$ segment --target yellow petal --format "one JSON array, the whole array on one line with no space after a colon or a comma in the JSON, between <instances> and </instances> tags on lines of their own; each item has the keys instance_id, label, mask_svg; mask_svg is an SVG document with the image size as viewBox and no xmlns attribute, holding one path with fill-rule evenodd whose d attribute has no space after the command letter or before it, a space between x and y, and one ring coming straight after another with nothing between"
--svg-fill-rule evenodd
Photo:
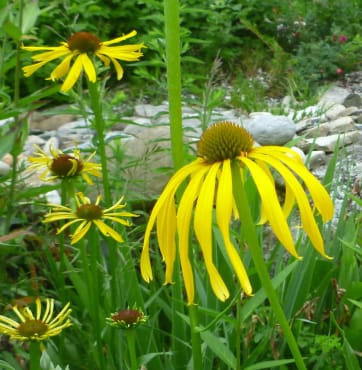
<instances>
[{"instance_id":1,"label":"yellow petal","mask_svg":"<svg viewBox=\"0 0 362 370\"><path fill-rule=\"evenodd\" d=\"M71 243L72 245L75 244L83 238L89 230L92 224L90 221L86 220L85 220L81 222L81 223L77 228L71 238Z\"/></svg>"},{"instance_id":2,"label":"yellow petal","mask_svg":"<svg viewBox=\"0 0 362 370\"><path fill-rule=\"evenodd\" d=\"M131 31L131 32L122 36L108 41L102 42L101 41L101 46L106 45L110 45L116 43L118 43L122 41L132 37L136 35L138 33L134 30Z\"/></svg>"},{"instance_id":3,"label":"yellow petal","mask_svg":"<svg viewBox=\"0 0 362 370\"><path fill-rule=\"evenodd\" d=\"M117 232L112 228L106 224L101 220L93 220L94 224L96 225L103 235L107 236L108 238L109 236L111 237L118 242L121 243L123 242L123 239L119 233Z\"/></svg>"},{"instance_id":4,"label":"yellow petal","mask_svg":"<svg viewBox=\"0 0 362 370\"><path fill-rule=\"evenodd\" d=\"M231 164L230 160L225 160L223 164L222 171L219 180L216 202L216 213L217 223L222 234L226 250L233 268L246 295L252 295L252 289L246 270L237 250L235 248L230 239L229 231L233 205L233 194L232 181Z\"/></svg>"},{"instance_id":5,"label":"yellow petal","mask_svg":"<svg viewBox=\"0 0 362 370\"><path fill-rule=\"evenodd\" d=\"M242 163L246 165L251 174L258 191L263 204L266 216L275 235L290 253L297 258L301 258L296 251L290 230L283 213L278 200L274 185L261 167L248 158L244 157L239 157Z\"/></svg>"},{"instance_id":6,"label":"yellow petal","mask_svg":"<svg viewBox=\"0 0 362 370\"><path fill-rule=\"evenodd\" d=\"M84 69L89 80L89 81L94 83L96 80L96 71L93 63L86 53L82 53L79 57L80 58Z\"/></svg>"},{"instance_id":7,"label":"yellow petal","mask_svg":"<svg viewBox=\"0 0 362 370\"><path fill-rule=\"evenodd\" d=\"M72 89L72 88L77 81L81 73L83 68L82 64L82 60L79 55L76 59L71 68L61 88L61 92L66 92Z\"/></svg>"},{"instance_id":8,"label":"yellow petal","mask_svg":"<svg viewBox=\"0 0 362 370\"><path fill-rule=\"evenodd\" d=\"M204 166L194 173L182 196L177 213L177 223L179 255L185 288L189 304L194 303L194 278L192 268L189 257L189 243L190 227L193 205L199 193L204 174L208 171L209 167L208 166Z\"/></svg>"},{"instance_id":9,"label":"yellow petal","mask_svg":"<svg viewBox=\"0 0 362 370\"><path fill-rule=\"evenodd\" d=\"M73 57L73 53L65 58L64 59L51 73L50 75L50 79L54 80L62 78L68 73L70 67L70 63Z\"/></svg>"},{"instance_id":10,"label":"yellow petal","mask_svg":"<svg viewBox=\"0 0 362 370\"><path fill-rule=\"evenodd\" d=\"M334 206L331 198L326 190L322 184L318 180L303 164L297 163L290 158L285 156L277 156L277 159L279 159L285 164L303 180L308 189L313 200L314 205L318 210L321 215L324 223L332 219L334 212Z\"/></svg>"},{"instance_id":11,"label":"yellow petal","mask_svg":"<svg viewBox=\"0 0 362 370\"><path fill-rule=\"evenodd\" d=\"M221 163L217 162L210 166L210 168L205 178L199 191L199 195L195 209L194 224L195 234L200 244L201 249L203 253L205 264L209 277L212 288L215 294L221 301L225 301L229 296L229 292L223 280L215 266L212 260L212 232L214 195L215 191L217 174Z\"/></svg>"},{"instance_id":12,"label":"yellow petal","mask_svg":"<svg viewBox=\"0 0 362 370\"><path fill-rule=\"evenodd\" d=\"M284 179L293 193L298 205L300 212L301 219L303 228L309 237L313 245L317 251L325 257L329 258L326 254L324 248L324 243L318 227L309 204L308 198L303 188L296 178L294 174L286 167L279 161L275 159L271 156L264 156L263 160L269 164L277 170Z\"/></svg>"},{"instance_id":13,"label":"yellow petal","mask_svg":"<svg viewBox=\"0 0 362 370\"><path fill-rule=\"evenodd\" d=\"M168 201L173 201L174 195L177 189L186 178L196 169L200 166L199 161L195 161L190 164L183 167L174 174L165 187L165 188L153 208L148 222L145 231L143 247L140 260L141 274L144 280L148 282L153 279L152 271L149 254L149 243L150 235L156 220L161 209Z\"/></svg>"},{"instance_id":14,"label":"yellow petal","mask_svg":"<svg viewBox=\"0 0 362 370\"><path fill-rule=\"evenodd\" d=\"M176 254L176 245L175 241L176 231L176 208L173 194L165 203L165 207L162 207L157 218L157 235L159 247L164 261L166 266L165 279L165 284L172 283L172 278L174 265Z\"/></svg>"},{"instance_id":15,"label":"yellow petal","mask_svg":"<svg viewBox=\"0 0 362 370\"><path fill-rule=\"evenodd\" d=\"M26 66L25 65L22 69L25 77L29 77L35 72L47 63L47 61L43 62L42 62Z\"/></svg>"}]
</instances>

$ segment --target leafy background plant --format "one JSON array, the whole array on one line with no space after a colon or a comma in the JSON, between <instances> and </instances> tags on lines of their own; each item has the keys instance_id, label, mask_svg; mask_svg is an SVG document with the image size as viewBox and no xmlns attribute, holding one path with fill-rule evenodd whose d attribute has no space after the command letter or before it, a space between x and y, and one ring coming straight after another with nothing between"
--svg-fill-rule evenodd
<instances>
[{"instance_id":1,"label":"leafy background plant","mask_svg":"<svg viewBox=\"0 0 362 370\"><path fill-rule=\"evenodd\" d=\"M213 107L227 105L247 111L262 109L268 96L282 96L292 91L300 101L314 96L321 84L340 77L335 73L338 67L345 72L359 70L362 44L360 20L362 16L359 0L342 3L337 0L311 2L306 0L291 1L225 0L204 1L184 0L181 9L182 60L183 86L186 98L197 103L205 120ZM24 30L17 30L19 2L0 0L1 45L0 76L1 118L14 117L40 107L56 106L71 100L67 96L53 93L45 79L53 67L44 67L35 77L20 80L20 100L14 104L16 50L20 36L24 33L23 43L55 46L76 31L87 30L106 40L136 28L139 40L146 43L145 57L120 83L107 78L109 72L103 72L111 98L105 103L108 128L119 114L113 107L129 112L137 100L156 103L164 100L167 92L165 70L165 45L162 2L156 1L100 1L26 2L27 7ZM307 252L302 263L286 257L282 246L273 242L268 263L274 270L273 280L308 365L311 369L337 368L355 370L361 366L362 301L361 264L361 213L350 204L361 204L360 198L350 194L353 185L347 182L339 222L335 230L329 226L324 229L323 235L334 261L321 260L301 236L299 243ZM291 357L258 281L247 250L244 255L256 293L252 300L242 300L241 308L237 291L229 302L219 303L204 282L206 278L199 254L195 252L202 318L200 324L205 354L205 369L231 369L236 361L234 349L239 346L244 369L271 368L293 369ZM47 185L36 189L24 189L21 180L17 181L10 228L6 229L7 189L10 178L0 178L0 217L1 231L0 268L1 309L19 296L30 296L39 291L56 295L58 287L63 284L57 265L58 244L48 237L56 231L40 223L44 212L42 195L55 187ZM172 369L172 354L169 350L172 336L171 288L162 287L163 275L161 258L155 255L153 260L159 281L133 291L127 278L134 279L133 260L139 257L136 251L141 241L152 200L142 198L143 212L129 236L129 245L123 261L122 305L134 304L126 301L127 294L142 303L150 319L144 327L140 327L137 343L141 361L150 369ZM82 291L82 281L66 266L67 289L60 296L60 300L71 299L75 306L73 316L78 324L51 343L47 353L52 362L64 368L70 363L73 370L94 367L94 357L89 349L92 345L92 323L85 320L84 305L74 286ZM21 369L27 356L26 348L3 337L0 343L0 360L16 369ZM6 154L16 142L13 127L4 125L1 129L0 154ZM336 152L323 182L329 187L339 172ZM118 361L127 367L125 334L119 334ZM221 254L217 256L228 286L234 286L234 277L228 272L226 259ZM110 178L112 188L120 194L127 187L117 176ZM190 329L187 318L180 314L184 331L188 334ZM122 149L115 147L114 156L122 163ZM67 253L74 258L78 251L70 246ZM265 72L266 84L258 79L261 71ZM214 239L220 243L220 233L215 227ZM29 63L29 56L22 55L22 63ZM213 68L219 59L216 75L212 75ZM230 91L230 101L225 101L226 91ZM243 321L238 327L237 314ZM31 225L32 233L23 229ZM233 238L238 241L238 234L234 231ZM347 38L342 43L339 38L343 35ZM259 230L261 240L264 234Z\"/></svg>"}]
</instances>

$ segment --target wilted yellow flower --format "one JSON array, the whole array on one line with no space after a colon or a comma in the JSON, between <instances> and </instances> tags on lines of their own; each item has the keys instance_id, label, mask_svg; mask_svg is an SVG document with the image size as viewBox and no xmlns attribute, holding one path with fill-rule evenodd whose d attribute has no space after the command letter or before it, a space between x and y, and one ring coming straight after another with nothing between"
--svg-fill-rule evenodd
<instances>
[{"instance_id":1,"label":"wilted yellow flower","mask_svg":"<svg viewBox=\"0 0 362 370\"><path fill-rule=\"evenodd\" d=\"M51 212L45 215L43 223L52 222L62 220L70 220L57 231L58 234L62 232L73 224L80 223L71 237L71 244L75 244L85 236L93 224L100 230L103 235L111 237L118 242L124 242L120 234L105 223L105 220L113 221L126 226L132 225L123 217L137 217L137 215L126 211L117 211L124 208L126 205L122 204L123 197L118 200L114 205L106 209L102 209L99 205L102 196L98 196L94 204L82 193L80 192L74 195L77 206L75 210L71 208L60 205L50 204L52 208Z\"/></svg>"},{"instance_id":2,"label":"wilted yellow flower","mask_svg":"<svg viewBox=\"0 0 362 370\"><path fill-rule=\"evenodd\" d=\"M44 181L53 181L58 179L71 178L81 176L88 184L92 185L93 183L89 176L90 175L98 177L102 177L100 164L89 162L94 157L95 152L90 155L86 160L82 160L79 149L74 149L73 154L68 154L64 153L60 150L56 150L50 147L51 155L49 155L38 146L34 145L37 150L34 154L34 157L28 157L29 162L33 164L28 167L27 171L36 170L44 170L40 175L40 179Z\"/></svg>"},{"instance_id":3,"label":"wilted yellow flower","mask_svg":"<svg viewBox=\"0 0 362 370\"><path fill-rule=\"evenodd\" d=\"M136 30L117 38L102 42L94 35L88 32L77 32L70 36L66 42L62 42L61 46L51 47L43 47L23 46L21 49L32 52L45 51L31 57L37 63L22 68L26 77L30 76L40 68L52 60L64 57L60 64L51 72L49 79L54 80L60 79L67 75L61 88L61 91L66 92L70 90L79 78L83 70L90 81L95 83L96 77L95 61L91 59L94 55L99 59L108 67L112 61L117 73L117 79L120 80L123 75L123 69L118 60L127 61L137 61L143 54L140 49L144 48L144 43L127 45L109 46L121 42L136 35ZM71 64L73 57L76 60Z\"/></svg>"},{"instance_id":4,"label":"wilted yellow flower","mask_svg":"<svg viewBox=\"0 0 362 370\"><path fill-rule=\"evenodd\" d=\"M149 253L150 234L156 222L157 237L160 250L166 265L165 282L171 284L176 251L176 235L178 239L178 249L188 302L194 303L194 279L192 266L189 259L189 238L193 212L193 228L201 248L213 291L218 298L223 301L229 297L229 292L213 261L212 238L213 208L215 204L216 222L221 232L227 254L244 292L249 295L253 293L246 270L240 258L240 253L232 243L229 232L230 224L233 214L237 216L235 205L231 163L236 160L239 165L242 179L246 179L247 173L251 175L260 197L262 210L259 223L269 223L277 238L292 255L299 258L287 221L289 215L295 203L299 206L302 227L309 237L315 249L325 257L324 243L314 217L307 194L297 178L302 180L308 190L315 208L321 215L324 222L331 219L333 215L333 205L331 199L325 189L303 164L299 155L291 149L277 146L268 146L254 147L253 137L244 128L229 122L220 122L209 127L202 136L198 144L198 159L178 170L170 180L153 208L146 228L143 249L141 257L141 274L147 282L153 279ZM286 185L286 197L282 207L279 202L270 168L274 168L284 180ZM175 193L186 179L188 183L178 205L175 204Z\"/></svg>"},{"instance_id":5,"label":"wilted yellow flower","mask_svg":"<svg viewBox=\"0 0 362 370\"><path fill-rule=\"evenodd\" d=\"M36 306L36 311L35 316L28 306L23 307L13 306L12 309L20 321L16 321L6 316L0 315L0 333L10 336L11 339L26 341L32 340L41 341L45 340L53 336L60 334L62 330L72 325L69 316L71 312L71 309L69 309L70 303L67 303L65 307L54 317L54 299L47 298L45 301L46 304L44 312L42 316L42 303L40 298L36 298L35 302Z\"/></svg>"}]
</instances>

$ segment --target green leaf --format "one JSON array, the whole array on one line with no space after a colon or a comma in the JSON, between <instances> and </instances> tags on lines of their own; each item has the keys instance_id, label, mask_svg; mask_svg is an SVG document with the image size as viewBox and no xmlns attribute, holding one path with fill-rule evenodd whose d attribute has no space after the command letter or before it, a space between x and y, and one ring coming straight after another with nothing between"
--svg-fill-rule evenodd
<instances>
[{"instance_id":1,"label":"green leaf","mask_svg":"<svg viewBox=\"0 0 362 370\"><path fill-rule=\"evenodd\" d=\"M15 138L15 132L11 132L13 133L6 133L6 135L2 136L0 136L0 157L2 157L7 153L8 153L12 150Z\"/></svg>"},{"instance_id":2,"label":"green leaf","mask_svg":"<svg viewBox=\"0 0 362 370\"><path fill-rule=\"evenodd\" d=\"M286 365L292 363L296 362L295 361L294 359L284 359L282 360L275 360L259 362L259 363L247 367L243 370L250 370L269 369L274 368L279 366Z\"/></svg>"},{"instance_id":3,"label":"green leaf","mask_svg":"<svg viewBox=\"0 0 362 370\"><path fill-rule=\"evenodd\" d=\"M209 331L205 331L207 332L201 332L201 337L204 342L205 342L218 358L224 362L229 368L234 369L236 363L236 359L234 355L230 350L229 348L225 346L220 337L216 336Z\"/></svg>"},{"instance_id":4,"label":"green leaf","mask_svg":"<svg viewBox=\"0 0 362 370\"><path fill-rule=\"evenodd\" d=\"M17 41L21 38L22 34L22 33L18 26L9 21L8 21L3 24L3 31L15 41Z\"/></svg>"},{"instance_id":5,"label":"green leaf","mask_svg":"<svg viewBox=\"0 0 362 370\"><path fill-rule=\"evenodd\" d=\"M28 33L34 26L40 13L40 11L37 2L29 2L29 3L25 5L24 11L23 13L22 32L23 34Z\"/></svg>"},{"instance_id":6,"label":"green leaf","mask_svg":"<svg viewBox=\"0 0 362 370\"><path fill-rule=\"evenodd\" d=\"M18 370L12 366L11 365L4 361L0 360L0 363L1 369L8 370Z\"/></svg>"}]
</instances>

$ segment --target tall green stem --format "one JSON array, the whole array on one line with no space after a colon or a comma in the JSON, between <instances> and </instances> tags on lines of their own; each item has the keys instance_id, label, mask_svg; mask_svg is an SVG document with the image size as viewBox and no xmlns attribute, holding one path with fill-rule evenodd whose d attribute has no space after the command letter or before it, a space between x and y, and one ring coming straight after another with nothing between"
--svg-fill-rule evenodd
<instances>
[{"instance_id":1,"label":"tall green stem","mask_svg":"<svg viewBox=\"0 0 362 370\"><path fill-rule=\"evenodd\" d=\"M40 342L31 340L29 343L29 351L30 361L29 359L30 364L29 369L32 370L41 370L40 362L41 354L40 346Z\"/></svg>"},{"instance_id":2,"label":"tall green stem","mask_svg":"<svg viewBox=\"0 0 362 370\"><path fill-rule=\"evenodd\" d=\"M170 127L171 139L171 146L174 170L181 168L184 163L183 130L182 125L181 94L181 69L180 46L180 31L179 0L164 0L165 36L166 43L167 77ZM183 298L180 271L178 261L175 262L174 281L172 289L173 302L172 309L172 335L174 339L172 343L173 359L173 364L175 369L184 369L184 362L187 357L187 353L184 346L182 345L182 341L187 340L184 326L180 321L178 313L182 313L184 309L182 302Z\"/></svg>"},{"instance_id":3,"label":"tall green stem","mask_svg":"<svg viewBox=\"0 0 362 370\"><path fill-rule=\"evenodd\" d=\"M13 128L15 131L15 139L11 150L12 160L11 179L9 191L9 195L7 201L7 206L8 208L6 216L6 229L8 230L11 224L12 214L14 209L15 187L17 179L18 156L21 154L28 130L28 126L26 120L20 121L18 114L14 118ZM21 69L20 56L21 40L17 40L17 45L15 57L14 87L14 92L13 99L15 108L19 107L20 93L20 79ZM22 28L23 18L24 0L19 1L19 15L18 26L21 31Z\"/></svg>"},{"instance_id":4,"label":"tall green stem","mask_svg":"<svg viewBox=\"0 0 362 370\"><path fill-rule=\"evenodd\" d=\"M285 338L295 361L296 365L299 370L307 370L303 360L296 341L284 312L281 306L276 292L272 284L264 259L261 246L259 244L257 234L250 210L246 193L242 181L240 171L240 166L235 160L232 165L233 193L235 201L237 207L244 232L243 234L252 256L254 264L262 285L270 302L272 309L282 329Z\"/></svg>"},{"instance_id":5,"label":"tall green stem","mask_svg":"<svg viewBox=\"0 0 362 370\"><path fill-rule=\"evenodd\" d=\"M181 95L181 69L180 46L180 35L179 0L164 0L165 31L166 47L167 73L168 94L170 127L171 135L172 154L175 170L179 169L184 163L183 131L182 124Z\"/></svg>"},{"instance_id":6,"label":"tall green stem","mask_svg":"<svg viewBox=\"0 0 362 370\"><path fill-rule=\"evenodd\" d=\"M131 328L126 330L126 334L128 346L128 350L130 357L131 366L131 370L137 370L138 368L136 352L135 337L135 330Z\"/></svg>"},{"instance_id":7,"label":"tall green stem","mask_svg":"<svg viewBox=\"0 0 362 370\"><path fill-rule=\"evenodd\" d=\"M200 333L197 329L198 325L198 306L194 304L190 304L188 308L189 309L189 313L191 332L192 353L193 355L193 369L203 369L202 355L201 346L201 340Z\"/></svg>"},{"instance_id":8,"label":"tall green stem","mask_svg":"<svg viewBox=\"0 0 362 370\"><path fill-rule=\"evenodd\" d=\"M104 197L106 206L110 207L112 202L110 188L108 167L106 150L105 143L105 122L103 116L101 101L97 83L92 83L87 79L88 83L88 87L91 100L91 104L94 116L94 126L97 133L98 146L97 151L100 156L102 168L103 183Z\"/></svg>"}]
</instances>

